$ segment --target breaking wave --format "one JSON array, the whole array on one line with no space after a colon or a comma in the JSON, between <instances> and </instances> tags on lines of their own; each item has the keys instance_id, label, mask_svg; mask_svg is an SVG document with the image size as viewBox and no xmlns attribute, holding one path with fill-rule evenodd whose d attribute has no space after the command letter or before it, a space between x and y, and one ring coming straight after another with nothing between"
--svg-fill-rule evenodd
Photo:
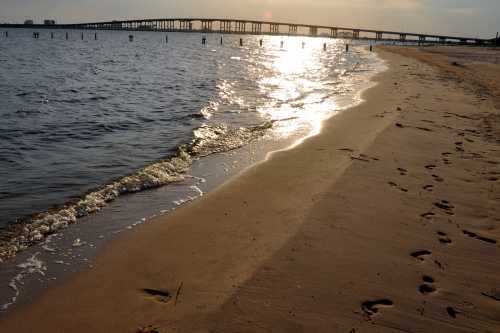
<instances>
[{"instance_id":1,"label":"breaking wave","mask_svg":"<svg viewBox=\"0 0 500 333\"><path fill-rule=\"evenodd\" d=\"M31 246L42 242L49 236L75 223L78 219L100 211L109 203L124 195L157 188L171 183L183 181L186 177L187 172L195 159L217 153L227 152L241 147L264 136L267 130L271 129L276 121L270 121L260 125L249 127L232 128L224 124L205 124L194 130L194 137L190 144L180 146L175 154L141 169L129 175L125 176L86 194L79 199L68 203L58 208L23 219L0 230L0 262L12 257Z\"/></svg>"}]
</instances>

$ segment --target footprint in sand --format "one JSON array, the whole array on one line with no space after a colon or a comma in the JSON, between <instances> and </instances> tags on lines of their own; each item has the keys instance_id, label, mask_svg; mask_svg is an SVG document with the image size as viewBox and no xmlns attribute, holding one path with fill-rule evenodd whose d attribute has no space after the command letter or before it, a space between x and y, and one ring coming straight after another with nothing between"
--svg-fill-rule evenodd
<instances>
[{"instance_id":1,"label":"footprint in sand","mask_svg":"<svg viewBox=\"0 0 500 333\"><path fill-rule=\"evenodd\" d=\"M434 170L436 167L436 165L430 164L431 165L426 165L425 168L429 170Z\"/></svg>"},{"instance_id":2,"label":"footprint in sand","mask_svg":"<svg viewBox=\"0 0 500 333\"><path fill-rule=\"evenodd\" d=\"M435 187L434 185L425 185L424 187L423 185L423 190L430 192L434 192L433 191Z\"/></svg>"},{"instance_id":3,"label":"footprint in sand","mask_svg":"<svg viewBox=\"0 0 500 333\"><path fill-rule=\"evenodd\" d=\"M446 200L441 200L440 202L436 202L435 201L434 206L444 211L446 214L451 215L455 215L454 210L455 207L449 202Z\"/></svg>"},{"instance_id":4,"label":"footprint in sand","mask_svg":"<svg viewBox=\"0 0 500 333\"><path fill-rule=\"evenodd\" d=\"M393 301L389 299L380 299L378 300L370 301L366 301L362 303L361 307L363 311L364 312L369 316L371 316L379 312L379 307L389 307L394 305Z\"/></svg>"},{"instance_id":5,"label":"footprint in sand","mask_svg":"<svg viewBox=\"0 0 500 333\"><path fill-rule=\"evenodd\" d=\"M427 275L423 275L422 279L424 283L421 285L420 285L418 289L421 294L428 294L436 292L436 288L434 287L435 279Z\"/></svg>"},{"instance_id":6,"label":"footprint in sand","mask_svg":"<svg viewBox=\"0 0 500 333\"><path fill-rule=\"evenodd\" d=\"M492 289L494 290L492 290L488 292L483 292L481 293L482 295L492 299L493 300L500 302L500 290Z\"/></svg>"},{"instance_id":7,"label":"footprint in sand","mask_svg":"<svg viewBox=\"0 0 500 333\"><path fill-rule=\"evenodd\" d=\"M401 176L405 176L409 173L408 172L406 169L402 168L398 168L397 170L399 171Z\"/></svg>"},{"instance_id":8,"label":"footprint in sand","mask_svg":"<svg viewBox=\"0 0 500 333\"><path fill-rule=\"evenodd\" d=\"M496 240L482 236L479 235L473 232L465 230L462 230L463 234L470 237L487 243L492 244L496 244L497 242Z\"/></svg>"},{"instance_id":9,"label":"footprint in sand","mask_svg":"<svg viewBox=\"0 0 500 333\"><path fill-rule=\"evenodd\" d=\"M433 253L432 252L428 250L419 250L411 253L410 254L412 257L417 259L421 261L424 261L424 257L429 256Z\"/></svg>"},{"instance_id":10,"label":"footprint in sand","mask_svg":"<svg viewBox=\"0 0 500 333\"><path fill-rule=\"evenodd\" d=\"M447 307L446 310L449 316L453 318L456 318L457 314L461 313L460 312L454 308L450 306L451 307Z\"/></svg>"},{"instance_id":11,"label":"footprint in sand","mask_svg":"<svg viewBox=\"0 0 500 333\"><path fill-rule=\"evenodd\" d=\"M455 148L457 152L464 152L463 146L463 142L457 142L455 143L456 147L457 148Z\"/></svg>"},{"instance_id":12,"label":"footprint in sand","mask_svg":"<svg viewBox=\"0 0 500 333\"><path fill-rule=\"evenodd\" d=\"M436 217L436 214L432 212L429 212L421 214L421 217L427 219L427 220L431 220L435 215Z\"/></svg>"},{"instance_id":13,"label":"footprint in sand","mask_svg":"<svg viewBox=\"0 0 500 333\"><path fill-rule=\"evenodd\" d=\"M137 333L161 333L164 331L161 331L159 327L151 325L147 325L149 326L139 328L136 332Z\"/></svg>"},{"instance_id":14,"label":"footprint in sand","mask_svg":"<svg viewBox=\"0 0 500 333\"><path fill-rule=\"evenodd\" d=\"M393 182L388 182L388 183L390 186L399 190L406 193L408 192L408 189L405 188L398 185L397 183Z\"/></svg>"},{"instance_id":15,"label":"footprint in sand","mask_svg":"<svg viewBox=\"0 0 500 333\"><path fill-rule=\"evenodd\" d=\"M152 289L147 288L142 290L143 293L155 300L159 302L166 303L172 298L172 297L168 291L153 289Z\"/></svg>"},{"instance_id":16,"label":"footprint in sand","mask_svg":"<svg viewBox=\"0 0 500 333\"><path fill-rule=\"evenodd\" d=\"M442 245L443 244L447 245L452 243L452 241L448 236L447 234L441 231L438 231L437 233L439 237L440 235L439 241Z\"/></svg>"},{"instance_id":17,"label":"footprint in sand","mask_svg":"<svg viewBox=\"0 0 500 333\"><path fill-rule=\"evenodd\" d=\"M443 178L437 175L432 175L433 179L437 182L443 182L444 180Z\"/></svg>"},{"instance_id":18,"label":"footprint in sand","mask_svg":"<svg viewBox=\"0 0 500 333\"><path fill-rule=\"evenodd\" d=\"M451 165L452 163L448 160L450 159L443 158L443 163L446 165Z\"/></svg>"}]
</instances>

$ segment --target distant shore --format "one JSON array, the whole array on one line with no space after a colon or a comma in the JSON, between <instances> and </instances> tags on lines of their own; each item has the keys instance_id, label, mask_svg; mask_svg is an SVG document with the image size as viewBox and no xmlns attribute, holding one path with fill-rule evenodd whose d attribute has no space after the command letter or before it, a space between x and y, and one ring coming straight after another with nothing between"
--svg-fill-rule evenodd
<instances>
[{"instance_id":1,"label":"distant shore","mask_svg":"<svg viewBox=\"0 0 500 333\"><path fill-rule=\"evenodd\" d=\"M492 332L500 330L500 205L500 54L494 50L450 47L416 48L389 47L378 50L390 68L376 78L378 85L364 93L365 102L326 121L320 134L289 150L278 152L211 193L150 224L139 227L108 246L91 270L77 275L64 285L49 290L33 304L17 309L0 321L0 330L8 332L339 332Z\"/></svg>"}]
</instances>

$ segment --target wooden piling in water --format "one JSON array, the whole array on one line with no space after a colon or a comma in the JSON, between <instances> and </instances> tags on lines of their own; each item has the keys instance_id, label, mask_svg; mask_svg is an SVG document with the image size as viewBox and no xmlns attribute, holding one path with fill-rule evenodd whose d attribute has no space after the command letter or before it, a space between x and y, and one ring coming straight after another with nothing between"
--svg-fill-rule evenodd
<instances>
[{"instance_id":1,"label":"wooden piling in water","mask_svg":"<svg viewBox=\"0 0 500 333\"><path fill-rule=\"evenodd\" d=\"M129 35L129 41L132 42L133 42L134 38L134 36L133 35Z\"/></svg>"},{"instance_id":2,"label":"wooden piling in water","mask_svg":"<svg viewBox=\"0 0 500 333\"><path fill-rule=\"evenodd\" d=\"M97 32L95 32L94 39L97 40L98 39Z\"/></svg>"},{"instance_id":3,"label":"wooden piling in water","mask_svg":"<svg viewBox=\"0 0 500 333\"><path fill-rule=\"evenodd\" d=\"M69 38L69 34L67 31L65 35L66 40L70 39Z\"/></svg>"},{"instance_id":4,"label":"wooden piling in water","mask_svg":"<svg viewBox=\"0 0 500 333\"><path fill-rule=\"evenodd\" d=\"M220 40L220 44L223 45L223 38L221 35Z\"/></svg>"},{"instance_id":5,"label":"wooden piling in water","mask_svg":"<svg viewBox=\"0 0 500 333\"><path fill-rule=\"evenodd\" d=\"M323 45L323 50L326 51L327 49L327 45L325 42Z\"/></svg>"},{"instance_id":6,"label":"wooden piling in water","mask_svg":"<svg viewBox=\"0 0 500 333\"><path fill-rule=\"evenodd\" d=\"M263 45L263 41L261 38L259 42L260 46L261 48Z\"/></svg>"},{"instance_id":7,"label":"wooden piling in water","mask_svg":"<svg viewBox=\"0 0 500 333\"><path fill-rule=\"evenodd\" d=\"M244 39L240 38L240 47L244 46L243 45L243 40Z\"/></svg>"},{"instance_id":8,"label":"wooden piling in water","mask_svg":"<svg viewBox=\"0 0 500 333\"><path fill-rule=\"evenodd\" d=\"M282 49L284 47L284 43L285 42L281 41L280 46Z\"/></svg>"},{"instance_id":9,"label":"wooden piling in water","mask_svg":"<svg viewBox=\"0 0 500 333\"><path fill-rule=\"evenodd\" d=\"M166 35L165 37L165 41L168 45L168 35Z\"/></svg>"},{"instance_id":10,"label":"wooden piling in water","mask_svg":"<svg viewBox=\"0 0 500 333\"><path fill-rule=\"evenodd\" d=\"M55 33L51 32L51 39L54 39L54 34Z\"/></svg>"},{"instance_id":11,"label":"wooden piling in water","mask_svg":"<svg viewBox=\"0 0 500 333\"><path fill-rule=\"evenodd\" d=\"M346 44L346 52L349 52L349 44Z\"/></svg>"},{"instance_id":12,"label":"wooden piling in water","mask_svg":"<svg viewBox=\"0 0 500 333\"><path fill-rule=\"evenodd\" d=\"M206 45L206 38L204 35L202 38L202 45Z\"/></svg>"},{"instance_id":13,"label":"wooden piling in water","mask_svg":"<svg viewBox=\"0 0 500 333\"><path fill-rule=\"evenodd\" d=\"M370 48L370 52L373 52L373 45L370 45L369 50Z\"/></svg>"}]
</instances>

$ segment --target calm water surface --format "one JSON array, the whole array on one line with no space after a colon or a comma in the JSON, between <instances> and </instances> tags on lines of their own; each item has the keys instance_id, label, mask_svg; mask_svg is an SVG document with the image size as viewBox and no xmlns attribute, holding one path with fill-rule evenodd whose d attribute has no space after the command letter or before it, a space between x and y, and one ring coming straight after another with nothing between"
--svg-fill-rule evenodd
<instances>
[{"instance_id":1,"label":"calm water surface","mask_svg":"<svg viewBox=\"0 0 500 333\"><path fill-rule=\"evenodd\" d=\"M83 42L78 32L72 32L70 41L63 40L63 32L55 32L55 39L51 41L49 31L42 31L40 40L34 40L29 30L10 31L10 38L2 38L0 45L0 177L0 226L24 216L44 211L54 205L60 205L102 185L138 170L175 152L179 146L193 141L195 130L205 125L223 125L233 128L257 126L271 120L290 119L282 124L274 124L274 130L282 136L308 125L314 126L332 110L332 98L350 89L348 79L342 75L367 59L357 52L343 53L343 46L338 42L316 39L306 39L306 47L302 49L303 38L266 37L263 48L258 47L258 37L245 37L245 47L238 47L238 37L225 37L223 46L219 45L219 35L208 35L208 47L202 47L200 34L170 34L167 45L162 33L135 33L135 42L129 43L126 33L118 32L99 33L98 40L93 40L93 33L87 33ZM210 137L214 131L210 127L203 135ZM328 42L328 52L322 50L322 42ZM284 49L279 48L282 40L286 43Z\"/></svg>"},{"instance_id":2,"label":"calm water surface","mask_svg":"<svg viewBox=\"0 0 500 333\"><path fill-rule=\"evenodd\" d=\"M63 31L55 31L55 38L50 40L50 31L41 31L40 40L33 39L31 30L18 29L9 31L9 38L0 36L0 190L0 250L13 253L49 239L64 226L101 209L124 194L142 192L112 205L93 219L101 219L99 225L84 226L86 237L95 240L125 216L136 219L153 213L144 206L160 209L166 197L181 204L187 193L175 185L189 174L207 175L207 170L225 169L210 156L250 146L258 150L259 142L287 142L319 131L322 120L359 100L359 93L373 74L382 68L380 60L360 45L351 48L351 52L345 53L344 42L321 38L244 36L244 47L239 46L239 36L225 36L221 46L219 34L207 35L208 46L201 46L201 34L170 33L167 45L164 33L134 31L134 42L129 42L127 32L99 32L95 41L93 32L86 32L82 42L79 31L70 32L70 40L65 40ZM45 275L46 269L33 251L0 268L0 279L10 281L10 290L0 290L0 295L15 301L26 272ZM78 228L67 230L66 246L73 247ZM51 210L46 214L38 215L12 227L14 221ZM141 191L167 185L153 195ZM43 247L36 250L53 254L53 248ZM262 37L264 47L258 47Z\"/></svg>"}]
</instances>

